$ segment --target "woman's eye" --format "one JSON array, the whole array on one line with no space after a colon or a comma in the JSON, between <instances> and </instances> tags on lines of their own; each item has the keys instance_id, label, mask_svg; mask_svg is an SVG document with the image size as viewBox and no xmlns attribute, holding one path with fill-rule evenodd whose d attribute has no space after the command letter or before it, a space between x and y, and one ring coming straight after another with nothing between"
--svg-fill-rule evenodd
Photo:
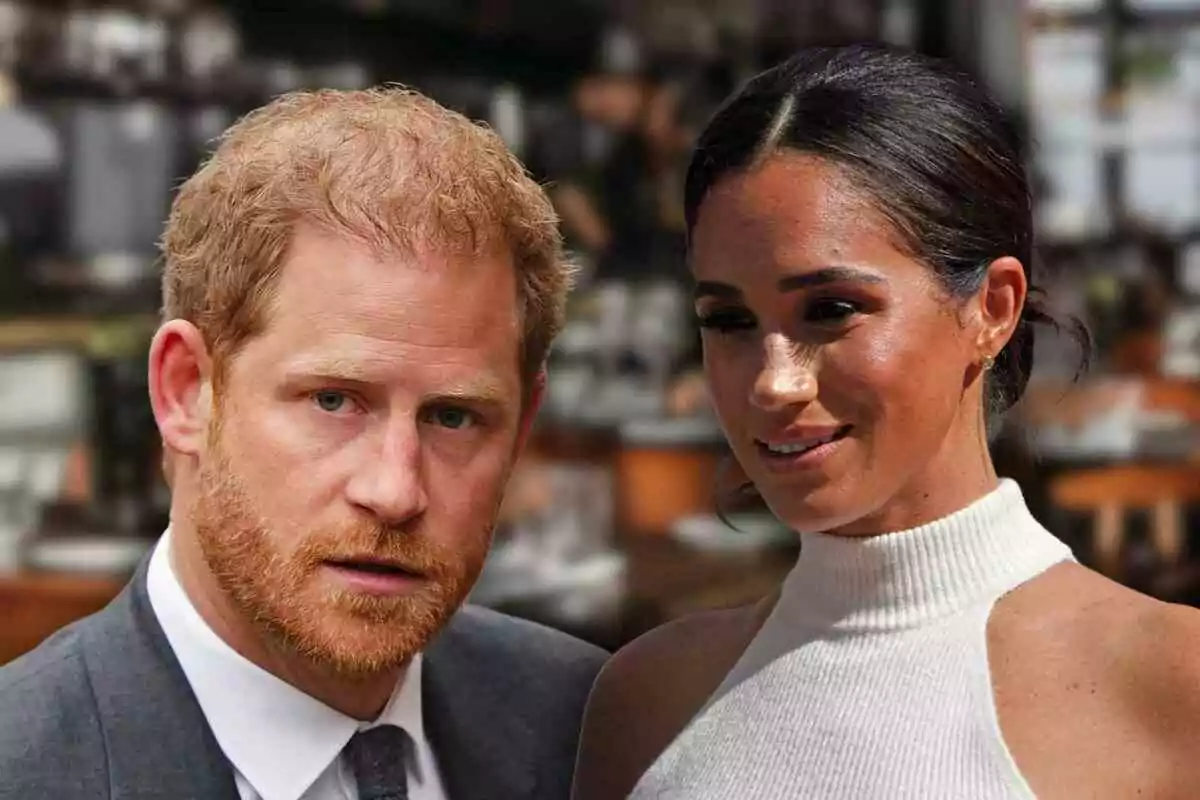
<instances>
[{"instance_id":1,"label":"woman's eye","mask_svg":"<svg viewBox=\"0 0 1200 800\"><path fill-rule=\"evenodd\" d=\"M808 308L805 315L806 321L818 323L832 323L843 322L861 310L858 304L847 300L831 299L823 299L813 302Z\"/></svg>"},{"instance_id":2,"label":"woman's eye","mask_svg":"<svg viewBox=\"0 0 1200 800\"><path fill-rule=\"evenodd\" d=\"M748 312L729 310L719 310L710 312L698 314L697 323L701 329L712 330L722 333L752 329L756 324L754 318Z\"/></svg>"},{"instance_id":3,"label":"woman's eye","mask_svg":"<svg viewBox=\"0 0 1200 800\"><path fill-rule=\"evenodd\" d=\"M350 400L344 393L336 391L325 390L314 393L313 400L320 409L328 413L336 413L343 410L350 404Z\"/></svg>"}]
</instances>

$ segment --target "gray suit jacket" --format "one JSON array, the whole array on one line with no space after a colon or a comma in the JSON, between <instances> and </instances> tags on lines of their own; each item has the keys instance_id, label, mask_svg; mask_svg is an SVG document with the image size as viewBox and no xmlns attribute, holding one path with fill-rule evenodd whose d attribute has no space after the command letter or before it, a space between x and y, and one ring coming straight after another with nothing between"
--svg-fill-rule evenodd
<instances>
[{"instance_id":1,"label":"gray suit jacket","mask_svg":"<svg viewBox=\"0 0 1200 800\"><path fill-rule=\"evenodd\" d=\"M31 653L0 669L0 800L152 800L238 800L232 770L216 742L150 606L144 563L124 592L105 609L60 631ZM426 726L451 800L556 800L568 798L583 708L592 683L606 655L601 650L550 629L479 608L466 607L426 649L423 685Z\"/></svg>"}]
</instances>

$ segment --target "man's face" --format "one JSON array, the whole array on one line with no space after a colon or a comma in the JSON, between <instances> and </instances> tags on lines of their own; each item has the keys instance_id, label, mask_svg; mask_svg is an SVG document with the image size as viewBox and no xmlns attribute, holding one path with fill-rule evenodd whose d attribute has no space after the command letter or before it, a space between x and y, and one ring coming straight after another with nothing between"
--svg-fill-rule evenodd
<instances>
[{"instance_id":1,"label":"man's face","mask_svg":"<svg viewBox=\"0 0 1200 800\"><path fill-rule=\"evenodd\" d=\"M520 434L534 408L522 406L519 367L520 330L514 269L507 255L460 259L429 252L410 257L380 257L352 241L302 228L297 232L262 334L248 341L229 363L215 399L207 447L200 457L200 494L190 514L207 564L240 613L296 652L346 675L365 675L400 665L420 649L462 602L481 570Z\"/></svg>"}]
</instances>

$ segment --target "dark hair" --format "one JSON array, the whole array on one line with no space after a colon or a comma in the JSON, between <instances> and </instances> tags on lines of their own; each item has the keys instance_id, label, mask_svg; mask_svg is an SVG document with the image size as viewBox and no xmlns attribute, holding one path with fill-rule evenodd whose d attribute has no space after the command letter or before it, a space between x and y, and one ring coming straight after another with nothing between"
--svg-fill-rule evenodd
<instances>
[{"instance_id":1,"label":"dark hair","mask_svg":"<svg viewBox=\"0 0 1200 800\"><path fill-rule=\"evenodd\" d=\"M997 357L987 385L988 408L993 414L1007 410L1022 397L1033 365L1034 324L1048 324L1057 329L1068 329L1081 345L1081 370L1090 357L1090 337L1078 320L1059 321L1047 307L1032 274L1033 224L1029 183L1022 159L1021 136L1000 106L975 81L946 62L883 44L809 48L750 80L721 106L702 132L688 168L685 187L685 209L689 241L702 202L709 190L727 174L748 168L763 157L781 149L813 154L838 165L857 188L864 191L895 227L902 245L914 256L931 267L951 296L965 297L979 290L990 262L1007 255L1021 261L1031 290L1012 339Z\"/></svg>"}]
</instances>

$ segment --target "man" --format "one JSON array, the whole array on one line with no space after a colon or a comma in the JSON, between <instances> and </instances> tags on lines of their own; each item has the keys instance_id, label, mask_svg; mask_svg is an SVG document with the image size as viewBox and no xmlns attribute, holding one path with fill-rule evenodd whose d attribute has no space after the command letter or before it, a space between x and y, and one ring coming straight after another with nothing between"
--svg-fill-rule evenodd
<instances>
[{"instance_id":1,"label":"man","mask_svg":"<svg viewBox=\"0 0 1200 800\"><path fill-rule=\"evenodd\" d=\"M231 127L212 159L178 192L163 239L165 320L150 346L149 387L173 493L171 527L119 599L0 672L0 798L188 798L485 800L567 797L582 708L604 653L563 634L461 604L482 568L505 483L538 407L546 351L562 324L569 278L549 201L494 134L412 91L386 90L289 94Z\"/></svg>"}]
</instances>

